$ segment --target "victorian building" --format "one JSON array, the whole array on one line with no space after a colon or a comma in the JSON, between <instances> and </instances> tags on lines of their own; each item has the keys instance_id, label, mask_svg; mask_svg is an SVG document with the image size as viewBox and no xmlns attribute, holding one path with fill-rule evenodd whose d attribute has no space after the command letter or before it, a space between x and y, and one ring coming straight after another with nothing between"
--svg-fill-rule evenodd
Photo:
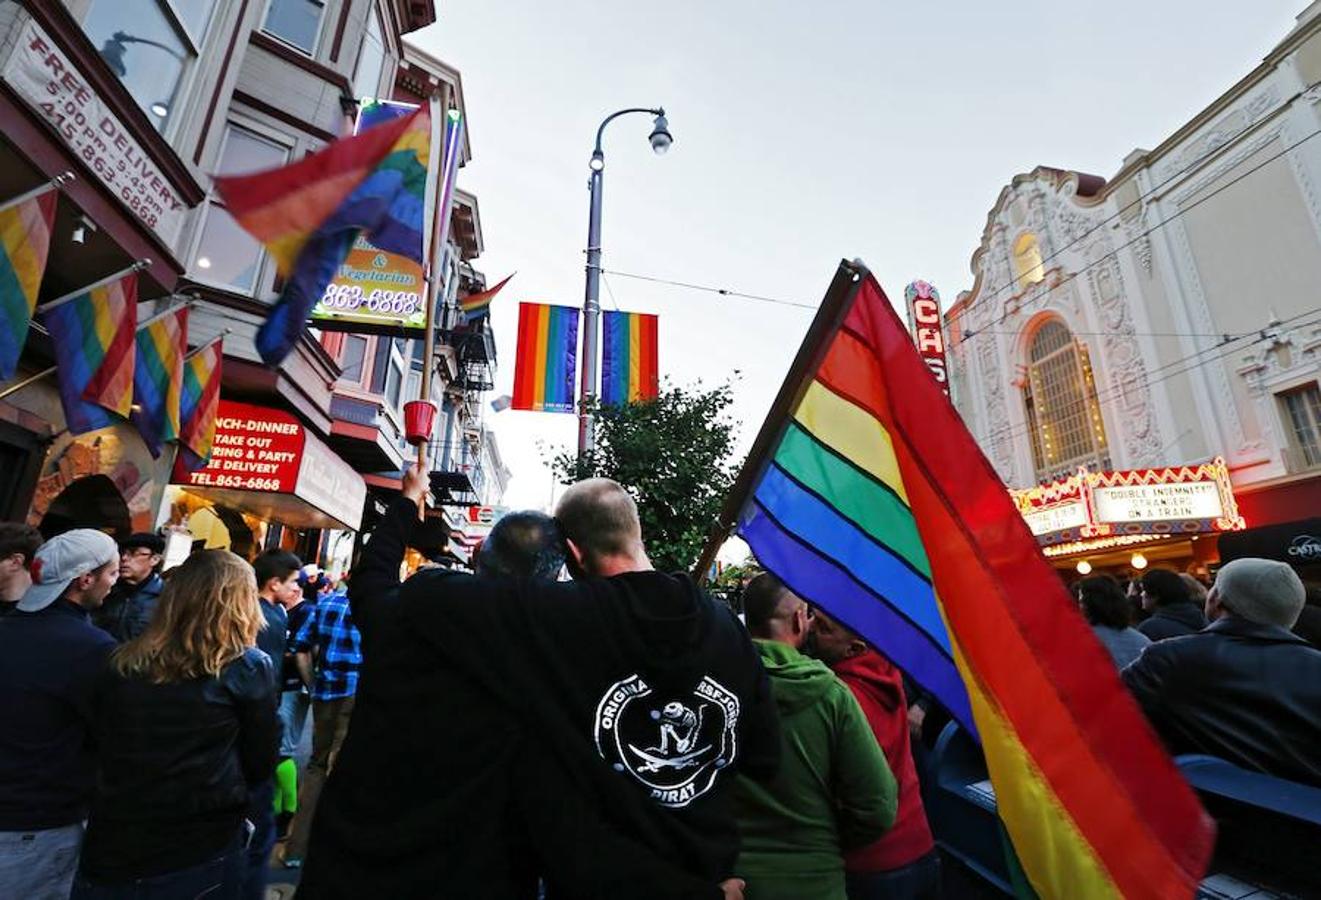
<instances>
[{"instance_id":1,"label":"victorian building","mask_svg":"<svg viewBox=\"0 0 1321 900\"><path fill-rule=\"evenodd\" d=\"M1213 560L1215 532L1249 526L1303 519L1321 509L1321 199L1321 4L1312 4L1260 65L1153 150L1134 150L1110 180L1045 166L1014 178L995 202L971 264L975 282L945 314L953 396L964 419L1007 485L1026 491L1018 499L1048 551L1078 562L1108 552L1104 565L1140 550L1149 558Z\"/></svg>"}]
</instances>

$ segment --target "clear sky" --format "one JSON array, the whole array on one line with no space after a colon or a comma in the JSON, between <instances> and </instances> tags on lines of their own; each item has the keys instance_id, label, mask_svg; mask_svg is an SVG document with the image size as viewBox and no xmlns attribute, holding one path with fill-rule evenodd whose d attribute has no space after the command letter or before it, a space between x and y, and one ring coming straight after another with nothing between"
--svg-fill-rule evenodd
<instances>
[{"instance_id":1,"label":"clear sky","mask_svg":"<svg viewBox=\"0 0 1321 900\"><path fill-rule=\"evenodd\" d=\"M991 206L1012 176L1043 164L1110 177L1134 147L1152 148L1252 69L1291 28L1305 0L1130 0L988 3L983 0L853 0L670 0L664 4L591 0L437 0L439 22L411 39L462 71L473 156L458 182L478 197L486 251L476 263L491 283L519 272L492 307L500 361L496 394L511 392L518 301L582 304L588 204L587 166L596 127L605 115L622 107L664 105L676 140L668 156L654 157L646 140L651 124L645 116L621 118L607 130L603 230L604 268L816 304L841 257L865 259L893 300L917 277L935 283L948 305L973 282L968 268ZM812 318L810 311L606 276L603 307L659 313L661 374L681 384L720 382L738 372L736 411L746 451ZM577 440L573 415L487 411L514 476L505 499L509 507L543 507L552 500L552 479L542 460Z\"/></svg>"}]
</instances>

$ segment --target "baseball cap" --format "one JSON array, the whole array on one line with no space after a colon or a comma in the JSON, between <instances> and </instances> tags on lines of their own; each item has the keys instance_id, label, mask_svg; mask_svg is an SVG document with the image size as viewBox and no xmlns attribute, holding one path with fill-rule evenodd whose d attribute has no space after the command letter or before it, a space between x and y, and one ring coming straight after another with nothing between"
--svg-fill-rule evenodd
<instances>
[{"instance_id":1,"label":"baseball cap","mask_svg":"<svg viewBox=\"0 0 1321 900\"><path fill-rule=\"evenodd\" d=\"M44 543L37 549L31 565L32 585L18 602L17 607L20 611L33 612L40 611L56 600L73 580L118 559L119 551L115 542L108 534L92 529L75 529L59 535Z\"/></svg>"}]
</instances>

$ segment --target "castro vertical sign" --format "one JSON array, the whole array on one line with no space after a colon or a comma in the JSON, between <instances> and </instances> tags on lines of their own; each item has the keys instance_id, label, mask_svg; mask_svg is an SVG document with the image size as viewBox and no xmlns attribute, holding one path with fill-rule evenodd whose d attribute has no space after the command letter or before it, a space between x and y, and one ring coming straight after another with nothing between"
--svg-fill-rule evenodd
<instances>
[{"instance_id":1,"label":"castro vertical sign","mask_svg":"<svg viewBox=\"0 0 1321 900\"><path fill-rule=\"evenodd\" d=\"M905 288L908 320L918 352L940 385L945 395L949 397L945 347L942 328L939 294L935 288L927 282L919 280L911 283Z\"/></svg>"}]
</instances>

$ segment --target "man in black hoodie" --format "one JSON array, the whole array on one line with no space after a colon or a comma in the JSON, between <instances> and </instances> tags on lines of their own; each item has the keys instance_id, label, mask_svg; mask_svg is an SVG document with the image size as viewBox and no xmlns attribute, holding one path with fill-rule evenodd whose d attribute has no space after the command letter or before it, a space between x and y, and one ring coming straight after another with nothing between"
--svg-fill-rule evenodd
<instances>
[{"instance_id":1,"label":"man in black hoodie","mask_svg":"<svg viewBox=\"0 0 1321 900\"><path fill-rule=\"evenodd\" d=\"M552 688L558 669L593 664L586 657L603 655L597 630L575 626L564 592L576 586L510 577L554 578L565 556L554 521L538 514L516 514L498 522L478 561L482 578L429 569L399 587L398 568L427 486L425 475L408 472L402 493L373 534L350 581L350 601L363 638L364 664L352 726L319 805L299 897L309 898L365 896L522 898L535 896L535 878L540 872L566 897L715 898L739 896L737 884L717 888L729 875L737 845L719 851L716 865L694 862L708 850L705 829L647 820L667 817L595 754L592 723L599 696L583 697L581 723L559 723L557 712L531 695L541 685ZM773 710L768 724L764 674L729 660L721 665L741 675L749 714L731 733L747 740L725 753L724 766L742 763L751 772L773 769L779 740ZM733 629L684 626L677 616L678 631L727 636L708 652L733 656L752 647L730 615ZM689 585L694 597L687 620L709 620L721 612ZM623 813L644 820L624 828L603 804L623 787ZM732 817L712 831L723 848L731 842ZM525 627L543 615L552 620L552 628ZM730 719L728 711L712 711L712 724ZM637 639L608 641L636 650ZM546 651L558 658L553 666L539 660ZM754 703L759 677L763 700ZM605 777L604 792L593 783Z\"/></svg>"}]
</instances>

